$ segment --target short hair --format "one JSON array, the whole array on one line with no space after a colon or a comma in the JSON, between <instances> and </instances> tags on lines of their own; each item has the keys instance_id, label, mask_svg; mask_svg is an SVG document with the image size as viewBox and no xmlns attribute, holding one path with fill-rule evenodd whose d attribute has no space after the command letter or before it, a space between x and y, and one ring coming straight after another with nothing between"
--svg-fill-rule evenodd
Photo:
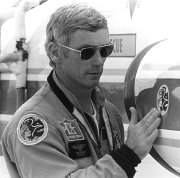
<instances>
[{"instance_id":1,"label":"short hair","mask_svg":"<svg viewBox=\"0 0 180 178\"><path fill-rule=\"evenodd\" d=\"M66 5L59 8L52 14L46 28L46 37L45 48L48 56L49 56L50 60L50 66L54 66L53 62L50 57L48 54L47 47L49 42L53 42L55 40L67 46L69 45L71 38L71 34L78 30L84 30L92 32L95 32L100 29L108 29L107 24L107 20L104 15L103 15L95 9L86 5L82 4L73 4L69 5Z\"/></svg>"}]
</instances>

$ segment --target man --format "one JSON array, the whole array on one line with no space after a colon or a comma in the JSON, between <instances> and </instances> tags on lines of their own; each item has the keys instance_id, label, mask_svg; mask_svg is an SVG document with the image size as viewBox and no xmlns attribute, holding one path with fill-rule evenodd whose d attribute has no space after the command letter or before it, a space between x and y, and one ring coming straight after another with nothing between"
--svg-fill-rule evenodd
<instances>
[{"instance_id":1,"label":"man","mask_svg":"<svg viewBox=\"0 0 180 178\"><path fill-rule=\"evenodd\" d=\"M135 168L147 154L150 150L154 141L158 134L158 127L160 123L160 113L154 108L137 124L138 117L135 109L131 108L132 117L128 131L128 137L124 144L123 126L120 115L116 108L104 98L101 89L98 84L102 73L105 60L111 53L114 47L109 42L109 36L107 22L103 15L92 8L80 5L68 5L58 8L52 15L46 29L47 37L45 47L50 60L50 65L54 68L48 77L48 82L29 100L18 110L4 132L2 140L4 156L10 173L12 177L31 178L63 178L67 177L76 178L116 178L114 177L122 178L133 177L135 173Z\"/></svg>"}]
</instances>

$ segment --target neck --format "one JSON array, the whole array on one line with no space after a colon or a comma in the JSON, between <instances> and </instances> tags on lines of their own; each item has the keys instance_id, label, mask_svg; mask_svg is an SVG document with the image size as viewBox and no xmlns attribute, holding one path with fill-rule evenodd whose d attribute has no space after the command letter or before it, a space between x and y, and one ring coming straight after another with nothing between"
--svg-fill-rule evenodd
<instances>
[{"instance_id":1,"label":"neck","mask_svg":"<svg viewBox=\"0 0 180 178\"><path fill-rule=\"evenodd\" d=\"M93 110L91 102L91 96L92 90L87 90L89 91L80 89L78 91L78 89L74 91L71 90L72 93L74 94L78 101L80 105L84 112L86 112L90 114L93 114Z\"/></svg>"},{"instance_id":2,"label":"neck","mask_svg":"<svg viewBox=\"0 0 180 178\"><path fill-rule=\"evenodd\" d=\"M84 87L76 86L71 83L68 83L63 80L62 75L56 75L58 80L75 96L81 107L83 111L88 112L86 113L92 114L93 112L93 110L91 102L91 98L92 90L94 89L89 89ZM62 77L60 77L58 76L60 76Z\"/></svg>"}]
</instances>

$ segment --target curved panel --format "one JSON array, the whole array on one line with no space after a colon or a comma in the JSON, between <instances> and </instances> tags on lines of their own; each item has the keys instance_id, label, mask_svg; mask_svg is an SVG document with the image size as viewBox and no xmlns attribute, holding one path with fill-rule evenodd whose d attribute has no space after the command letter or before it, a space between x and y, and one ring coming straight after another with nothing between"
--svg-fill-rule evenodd
<instances>
[{"instance_id":1,"label":"curved panel","mask_svg":"<svg viewBox=\"0 0 180 178\"><path fill-rule=\"evenodd\" d=\"M170 171L178 176L180 176L180 136L180 80L180 54L178 54L178 49L176 45L175 41L166 40L162 40L152 44L143 49L132 62L128 70L125 78L124 93L124 101L127 114L130 120L130 114L129 108L132 106L136 107L140 118L144 117L149 111L152 107L158 108L161 112L162 122L160 126L160 134L156 140L150 153L153 158L157 160L160 164ZM177 152L173 156L172 152Z\"/></svg>"}]
</instances>

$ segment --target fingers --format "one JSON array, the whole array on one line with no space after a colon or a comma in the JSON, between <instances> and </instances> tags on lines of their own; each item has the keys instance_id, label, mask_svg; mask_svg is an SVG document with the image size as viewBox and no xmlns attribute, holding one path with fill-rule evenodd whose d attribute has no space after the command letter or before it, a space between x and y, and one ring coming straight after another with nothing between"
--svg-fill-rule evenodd
<instances>
[{"instance_id":1,"label":"fingers","mask_svg":"<svg viewBox=\"0 0 180 178\"><path fill-rule=\"evenodd\" d=\"M151 109L150 112L138 123L147 130L152 124L160 115L160 111L155 108Z\"/></svg>"},{"instance_id":2,"label":"fingers","mask_svg":"<svg viewBox=\"0 0 180 178\"><path fill-rule=\"evenodd\" d=\"M151 146L153 144L159 133L159 130L157 129L155 129L152 133L147 139L147 144L148 142Z\"/></svg>"},{"instance_id":3,"label":"fingers","mask_svg":"<svg viewBox=\"0 0 180 178\"><path fill-rule=\"evenodd\" d=\"M131 117L130 124L137 124L138 121L138 117L136 109L133 107L130 108L131 113Z\"/></svg>"},{"instance_id":4,"label":"fingers","mask_svg":"<svg viewBox=\"0 0 180 178\"><path fill-rule=\"evenodd\" d=\"M149 136L153 133L153 131L157 129L159 126L161 122L161 119L159 117L157 118L156 119L149 127L146 131L146 135Z\"/></svg>"}]
</instances>

